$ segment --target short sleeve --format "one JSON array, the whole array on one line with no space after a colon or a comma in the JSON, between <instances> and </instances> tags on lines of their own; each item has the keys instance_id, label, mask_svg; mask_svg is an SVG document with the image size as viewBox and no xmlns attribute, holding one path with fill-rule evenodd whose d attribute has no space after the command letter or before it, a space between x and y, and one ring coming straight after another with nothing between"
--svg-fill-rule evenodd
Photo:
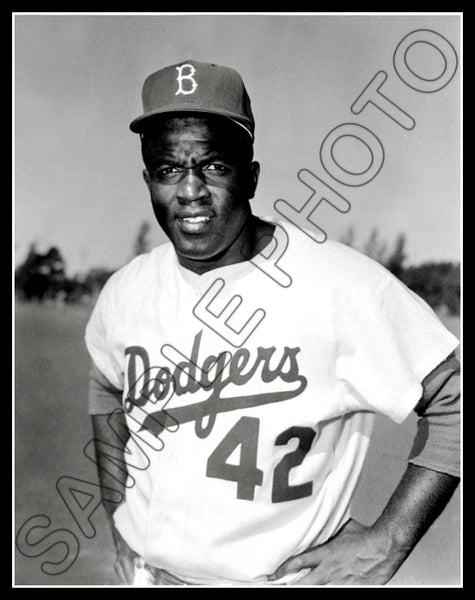
<instances>
[{"instance_id":1,"label":"short sleeve","mask_svg":"<svg viewBox=\"0 0 475 600\"><path fill-rule=\"evenodd\" d=\"M93 362L106 379L115 389L123 389L123 367L120 362L113 346L112 333L113 325L117 315L117 302L115 296L114 275L108 281L100 293L86 328L85 337L86 346Z\"/></svg>"},{"instance_id":2,"label":"short sleeve","mask_svg":"<svg viewBox=\"0 0 475 600\"><path fill-rule=\"evenodd\" d=\"M458 340L443 325L431 308L420 298L387 271L378 265L370 264L368 268L363 268L351 278L348 287L335 294L333 306L336 342L336 375L340 398L348 410L367 410L383 413L399 424L407 417L422 396L422 380L458 346Z\"/></svg>"}]
</instances>

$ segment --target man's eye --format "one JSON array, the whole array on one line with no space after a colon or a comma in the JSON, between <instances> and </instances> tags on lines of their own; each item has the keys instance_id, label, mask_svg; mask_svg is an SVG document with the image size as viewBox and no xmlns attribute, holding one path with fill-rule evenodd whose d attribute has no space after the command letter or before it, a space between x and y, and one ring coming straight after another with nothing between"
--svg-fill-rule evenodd
<instances>
[{"instance_id":1,"label":"man's eye","mask_svg":"<svg viewBox=\"0 0 475 600\"><path fill-rule=\"evenodd\" d=\"M166 167L160 168L155 171L155 175L159 177L167 177L167 176L179 174L182 171L176 167L170 166L172 167Z\"/></svg>"},{"instance_id":2,"label":"man's eye","mask_svg":"<svg viewBox=\"0 0 475 600\"><path fill-rule=\"evenodd\" d=\"M203 171L214 172L214 173L225 174L229 172L230 170L228 166L218 163L210 163L203 168Z\"/></svg>"}]
</instances>

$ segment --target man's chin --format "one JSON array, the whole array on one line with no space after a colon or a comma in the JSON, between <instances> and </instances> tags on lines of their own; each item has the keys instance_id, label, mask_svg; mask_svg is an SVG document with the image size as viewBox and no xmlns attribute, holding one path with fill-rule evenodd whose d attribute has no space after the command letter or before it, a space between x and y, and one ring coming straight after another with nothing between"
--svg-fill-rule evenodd
<instances>
[{"instance_id":1,"label":"man's chin","mask_svg":"<svg viewBox=\"0 0 475 600\"><path fill-rule=\"evenodd\" d=\"M209 250L198 250L181 252L175 247L178 259L181 265L188 269L200 274L212 269L226 264L226 250L215 252Z\"/></svg>"}]
</instances>

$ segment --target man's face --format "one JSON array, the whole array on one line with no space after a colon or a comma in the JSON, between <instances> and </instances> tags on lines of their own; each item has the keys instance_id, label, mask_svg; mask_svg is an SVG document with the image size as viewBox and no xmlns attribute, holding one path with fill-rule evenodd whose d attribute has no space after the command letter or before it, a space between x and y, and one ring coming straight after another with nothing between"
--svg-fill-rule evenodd
<instances>
[{"instance_id":1,"label":"man's face","mask_svg":"<svg viewBox=\"0 0 475 600\"><path fill-rule=\"evenodd\" d=\"M144 150L145 169L144 177L150 192L154 212L158 222L173 244L179 260L182 265L198 273L243 260L241 247L248 242L251 213L249 199L253 197L260 166L246 158L233 130L233 125L224 129L221 122L205 118L170 118L152 135L148 135Z\"/></svg>"}]
</instances>

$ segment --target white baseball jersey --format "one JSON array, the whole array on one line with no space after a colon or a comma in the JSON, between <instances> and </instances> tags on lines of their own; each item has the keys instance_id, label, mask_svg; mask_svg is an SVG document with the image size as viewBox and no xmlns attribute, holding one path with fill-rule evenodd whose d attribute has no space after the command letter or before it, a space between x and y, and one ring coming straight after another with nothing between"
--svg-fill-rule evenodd
<instances>
[{"instance_id":1,"label":"white baseball jersey","mask_svg":"<svg viewBox=\"0 0 475 600\"><path fill-rule=\"evenodd\" d=\"M349 517L351 501L368 446L375 413L380 412L401 423L420 399L423 378L457 346L457 339L444 328L431 309L379 264L337 242L316 243L307 233L284 221L274 221L277 225L274 239L257 259L219 268L199 276L181 267L171 244L164 244L139 257L114 274L103 289L87 328L86 342L94 363L111 383L122 390L131 436L126 448L129 476L126 500L115 513L115 524L129 545L149 563L189 583L262 583L284 560L332 537Z\"/></svg>"}]
</instances>

